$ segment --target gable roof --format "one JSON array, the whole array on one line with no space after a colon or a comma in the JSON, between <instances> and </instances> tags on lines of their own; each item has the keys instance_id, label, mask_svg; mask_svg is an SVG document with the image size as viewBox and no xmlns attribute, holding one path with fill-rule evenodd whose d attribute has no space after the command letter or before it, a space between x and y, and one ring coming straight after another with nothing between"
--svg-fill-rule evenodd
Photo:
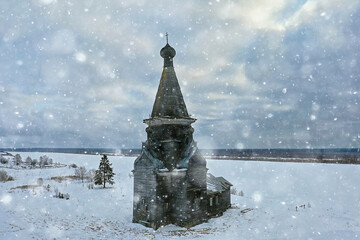
<instances>
[{"instance_id":1,"label":"gable roof","mask_svg":"<svg viewBox=\"0 0 360 240\"><path fill-rule=\"evenodd\" d=\"M207 173L207 189L208 193L213 193L220 192L220 193L224 191L229 189L233 185L223 177L216 177L210 173Z\"/></svg>"}]
</instances>

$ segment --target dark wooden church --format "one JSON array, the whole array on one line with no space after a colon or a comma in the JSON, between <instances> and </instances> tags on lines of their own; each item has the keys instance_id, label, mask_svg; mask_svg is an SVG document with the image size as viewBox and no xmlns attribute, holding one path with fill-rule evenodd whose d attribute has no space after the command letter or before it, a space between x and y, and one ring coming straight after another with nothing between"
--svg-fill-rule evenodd
<instances>
[{"instance_id":1,"label":"dark wooden church","mask_svg":"<svg viewBox=\"0 0 360 240\"><path fill-rule=\"evenodd\" d=\"M163 71L150 118L143 121L147 124L147 141L143 143L141 155L134 161L134 171L133 221L155 229L168 224L173 224L184 227L190 227L207 221L210 217L222 215L225 210L230 207L230 183L222 177L217 178L207 172L206 161L199 151L193 138L194 130L191 125L197 120L190 117L187 110L173 66L173 61L176 51L167 43L165 47L161 49L160 54L164 59Z\"/></svg>"}]
</instances>

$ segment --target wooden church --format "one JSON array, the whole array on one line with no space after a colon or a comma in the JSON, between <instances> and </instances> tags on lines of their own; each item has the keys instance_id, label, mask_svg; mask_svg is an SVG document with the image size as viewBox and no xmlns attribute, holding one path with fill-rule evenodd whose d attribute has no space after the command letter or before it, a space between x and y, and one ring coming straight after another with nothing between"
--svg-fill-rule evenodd
<instances>
[{"instance_id":1,"label":"wooden church","mask_svg":"<svg viewBox=\"0 0 360 240\"><path fill-rule=\"evenodd\" d=\"M210 217L222 215L225 210L230 207L230 191L231 183L221 177L217 178L207 173L206 160L200 153L193 138L194 130L191 125L197 120L189 116L174 69L173 61L176 51L168 43L161 49L160 54L164 61L163 71L150 118L143 121L147 124L147 141L143 143L141 155L134 161L134 171L133 222L157 229L162 226L169 224L173 224L184 227L190 227L207 221Z\"/></svg>"}]
</instances>

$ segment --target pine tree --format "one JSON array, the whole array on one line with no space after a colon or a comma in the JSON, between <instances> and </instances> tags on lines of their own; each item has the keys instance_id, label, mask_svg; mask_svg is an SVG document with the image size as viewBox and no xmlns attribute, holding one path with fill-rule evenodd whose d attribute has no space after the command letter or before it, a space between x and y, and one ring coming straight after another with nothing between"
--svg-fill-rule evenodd
<instances>
[{"instance_id":1,"label":"pine tree","mask_svg":"<svg viewBox=\"0 0 360 240\"><path fill-rule=\"evenodd\" d=\"M103 188L105 188L105 186L106 182L112 185L113 183L114 185L113 176L115 175L111 166L112 165L109 161L107 157L107 155L103 155L103 156L101 159L98 170L96 170L95 177L94 176L95 184L98 185L103 185Z\"/></svg>"}]
</instances>

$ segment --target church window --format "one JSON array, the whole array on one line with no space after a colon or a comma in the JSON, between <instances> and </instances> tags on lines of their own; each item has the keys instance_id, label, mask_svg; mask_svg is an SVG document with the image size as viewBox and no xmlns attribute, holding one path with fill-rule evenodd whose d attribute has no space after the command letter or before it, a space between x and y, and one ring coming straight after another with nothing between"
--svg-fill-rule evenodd
<instances>
[{"instance_id":1,"label":"church window","mask_svg":"<svg viewBox=\"0 0 360 240\"><path fill-rule=\"evenodd\" d=\"M199 210L200 208L200 199L199 198L195 198L194 201L194 207L193 205L194 210Z\"/></svg>"},{"instance_id":2,"label":"church window","mask_svg":"<svg viewBox=\"0 0 360 240\"><path fill-rule=\"evenodd\" d=\"M210 198L209 201L209 205L212 206L213 206L213 198Z\"/></svg>"},{"instance_id":3,"label":"church window","mask_svg":"<svg viewBox=\"0 0 360 240\"><path fill-rule=\"evenodd\" d=\"M216 205L219 205L219 197L217 195L215 201Z\"/></svg>"}]
</instances>

